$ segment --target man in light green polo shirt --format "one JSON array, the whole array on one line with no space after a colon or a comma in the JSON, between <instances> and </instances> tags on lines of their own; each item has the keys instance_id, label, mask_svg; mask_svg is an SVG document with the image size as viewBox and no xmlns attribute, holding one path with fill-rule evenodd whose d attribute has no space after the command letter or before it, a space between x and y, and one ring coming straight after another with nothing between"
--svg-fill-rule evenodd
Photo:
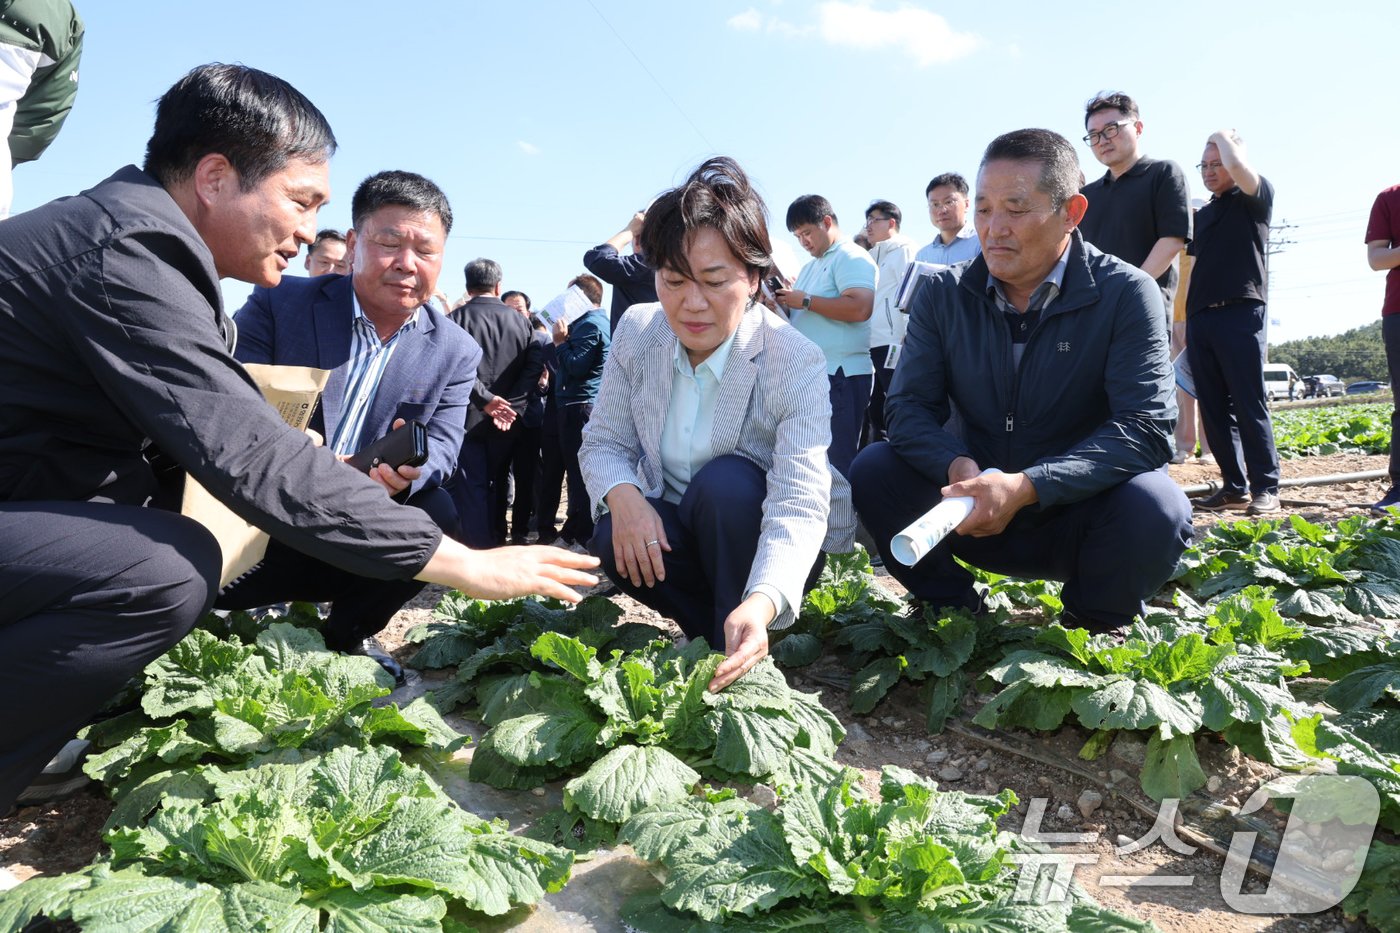
<instances>
[{"instance_id":1,"label":"man in light green polo shirt","mask_svg":"<svg viewBox=\"0 0 1400 933\"><path fill-rule=\"evenodd\" d=\"M819 195L802 195L788 207L786 225L813 259L803 267L791 289L779 289L776 300L789 311L792 326L823 349L827 362L832 414L828 456L832 465L844 476L856 451L873 380L873 367L869 353L870 325L877 279L877 266L868 253L842 234L830 201Z\"/></svg>"}]
</instances>

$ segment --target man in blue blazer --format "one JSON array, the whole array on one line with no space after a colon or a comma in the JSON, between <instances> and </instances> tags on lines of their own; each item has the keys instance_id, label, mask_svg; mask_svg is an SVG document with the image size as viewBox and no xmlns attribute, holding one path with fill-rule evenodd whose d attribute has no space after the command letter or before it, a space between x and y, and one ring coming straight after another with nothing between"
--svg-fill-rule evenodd
<instances>
[{"instance_id":1,"label":"man in blue blazer","mask_svg":"<svg viewBox=\"0 0 1400 933\"><path fill-rule=\"evenodd\" d=\"M392 497L426 511L447 535L457 536L460 522L450 495L443 488L454 475L481 349L470 336L426 303L436 287L452 212L445 196L428 178L394 170L365 179L352 200L353 229L347 238L353 273L284 280L274 288L257 288L235 318L239 333L235 355L241 362L310 366L332 371L311 426L340 457L351 455L405 421L418 420L428 428L428 461L420 467L379 465L368 472ZM372 638L423 585L417 581L373 580L343 571L273 541L263 562L219 594L219 608L247 608L294 599L333 603L324 635L330 648L371 656L400 680L403 671Z\"/></svg>"}]
</instances>

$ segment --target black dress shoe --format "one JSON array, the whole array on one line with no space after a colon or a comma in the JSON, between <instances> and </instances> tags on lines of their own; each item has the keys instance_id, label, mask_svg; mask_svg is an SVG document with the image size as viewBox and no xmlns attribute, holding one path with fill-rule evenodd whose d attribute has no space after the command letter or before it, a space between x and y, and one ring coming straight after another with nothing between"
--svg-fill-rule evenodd
<instances>
[{"instance_id":1,"label":"black dress shoe","mask_svg":"<svg viewBox=\"0 0 1400 933\"><path fill-rule=\"evenodd\" d=\"M404 686L407 681L403 667L391 656L386 652L381 644L373 636L364 639L356 645L341 652L347 654L362 655L373 660L394 678L395 686Z\"/></svg>"}]
</instances>

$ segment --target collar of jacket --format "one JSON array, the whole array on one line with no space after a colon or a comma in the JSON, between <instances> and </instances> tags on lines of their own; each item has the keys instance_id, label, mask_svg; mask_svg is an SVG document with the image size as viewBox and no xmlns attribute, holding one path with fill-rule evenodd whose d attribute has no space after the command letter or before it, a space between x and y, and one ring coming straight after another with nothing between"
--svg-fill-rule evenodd
<instances>
[{"instance_id":1,"label":"collar of jacket","mask_svg":"<svg viewBox=\"0 0 1400 933\"><path fill-rule=\"evenodd\" d=\"M763 333L760 325L765 308L756 302L750 304L741 317L730 352L730 357L751 360L763 349ZM663 310L658 303L658 311L644 333L648 346L655 350L664 350L668 353L674 353L673 345L679 341Z\"/></svg>"},{"instance_id":2,"label":"collar of jacket","mask_svg":"<svg viewBox=\"0 0 1400 933\"><path fill-rule=\"evenodd\" d=\"M1079 229L1072 231L1062 290L1048 309L1044 311L1044 318L1097 304L1101 296L1097 280L1090 265L1090 250L1097 256L1099 252L1084 242ZM991 275L981 253L965 267L959 281L960 286L972 292L989 313L1002 314L994 301L987 295Z\"/></svg>"}]
</instances>

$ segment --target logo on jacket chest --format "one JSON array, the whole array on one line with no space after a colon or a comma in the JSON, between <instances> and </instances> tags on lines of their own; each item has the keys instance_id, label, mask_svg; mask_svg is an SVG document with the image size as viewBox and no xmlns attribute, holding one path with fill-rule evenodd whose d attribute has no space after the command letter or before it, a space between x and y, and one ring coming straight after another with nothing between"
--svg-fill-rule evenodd
<instances>
[{"instance_id":1,"label":"logo on jacket chest","mask_svg":"<svg viewBox=\"0 0 1400 933\"><path fill-rule=\"evenodd\" d=\"M1069 341L1060 341L1056 343L1056 351L1060 353L1067 353L1071 351L1071 345Z\"/></svg>"}]
</instances>

